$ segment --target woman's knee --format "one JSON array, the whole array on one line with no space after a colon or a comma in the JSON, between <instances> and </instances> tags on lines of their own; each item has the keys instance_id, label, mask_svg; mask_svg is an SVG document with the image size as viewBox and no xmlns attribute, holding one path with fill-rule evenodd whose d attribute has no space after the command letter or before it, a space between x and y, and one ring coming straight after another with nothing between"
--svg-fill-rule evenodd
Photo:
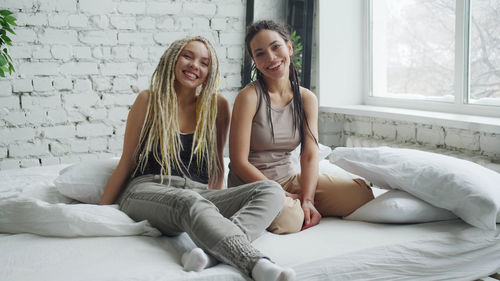
<instances>
[{"instance_id":1,"label":"woman's knee","mask_svg":"<svg viewBox=\"0 0 500 281\"><path fill-rule=\"evenodd\" d=\"M281 212L270 225L267 230L276 234L284 234L295 233L300 231L303 225L304 217L304 213L299 199L293 199L286 196L283 208Z\"/></svg>"},{"instance_id":2,"label":"woman's knee","mask_svg":"<svg viewBox=\"0 0 500 281\"><path fill-rule=\"evenodd\" d=\"M359 178L355 179L352 180L358 185L358 193L360 198L361 204L364 204L373 199L374 199L374 196L372 188L367 185L365 181Z\"/></svg>"},{"instance_id":3,"label":"woman's knee","mask_svg":"<svg viewBox=\"0 0 500 281\"><path fill-rule=\"evenodd\" d=\"M187 210L188 210L200 204L210 203L210 202L198 193L191 190L185 190L188 192L182 193L183 194L179 197L179 201L181 202L183 208Z\"/></svg>"},{"instance_id":4,"label":"woman's knee","mask_svg":"<svg viewBox=\"0 0 500 281\"><path fill-rule=\"evenodd\" d=\"M274 181L270 180L265 180L257 182L256 181L257 187L255 191L256 191L259 197L264 198L269 202L272 202L273 205L278 206L279 206L280 211L283 206L285 198L285 192L282 187L281 185Z\"/></svg>"},{"instance_id":5,"label":"woman's knee","mask_svg":"<svg viewBox=\"0 0 500 281\"><path fill-rule=\"evenodd\" d=\"M279 198L284 198L284 191L282 187L276 181L268 180L262 180L254 183L258 185L257 186L256 190L261 193L269 194L274 197Z\"/></svg>"},{"instance_id":6,"label":"woman's knee","mask_svg":"<svg viewBox=\"0 0 500 281\"><path fill-rule=\"evenodd\" d=\"M374 198L371 188L361 179L335 178L328 175L320 175L318 182L318 187L316 191L316 197L315 199L319 201L319 205L316 206L319 212L324 216L347 216L358 208Z\"/></svg>"}]
</instances>

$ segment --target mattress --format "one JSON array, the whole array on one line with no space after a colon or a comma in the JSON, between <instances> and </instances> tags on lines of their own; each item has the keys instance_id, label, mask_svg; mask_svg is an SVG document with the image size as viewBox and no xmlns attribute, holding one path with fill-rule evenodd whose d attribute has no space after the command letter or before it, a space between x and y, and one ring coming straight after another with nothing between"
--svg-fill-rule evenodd
<instances>
[{"instance_id":1,"label":"mattress","mask_svg":"<svg viewBox=\"0 0 500 281\"><path fill-rule=\"evenodd\" d=\"M473 280L491 275L500 270L500 230L488 231L473 227L458 219L438 222L414 224L382 224L343 220L338 218L324 218L319 225L298 233L286 235L276 235L265 231L253 244L277 263L296 269L298 280ZM0 237L0 280L27 280L234 280L250 280L234 268L221 264L199 272L184 272L180 264L181 253L196 246L185 234L172 238L163 236L131 235L84 237L54 237L25 233L2 233ZM58 193L52 182L65 165L52 166L0 171L0 198L7 198L14 194L37 198L51 204L75 204L71 200Z\"/></svg>"}]
</instances>

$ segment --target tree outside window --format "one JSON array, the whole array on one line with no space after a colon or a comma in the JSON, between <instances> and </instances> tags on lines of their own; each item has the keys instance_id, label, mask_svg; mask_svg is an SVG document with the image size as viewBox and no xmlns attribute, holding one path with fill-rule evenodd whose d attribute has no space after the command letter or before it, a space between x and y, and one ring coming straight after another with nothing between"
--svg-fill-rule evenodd
<instances>
[{"instance_id":1,"label":"tree outside window","mask_svg":"<svg viewBox=\"0 0 500 281\"><path fill-rule=\"evenodd\" d=\"M465 104L500 105L500 0L377 0L371 1L371 21L372 95L376 97L454 102L458 99ZM462 93L458 92L457 82L467 85ZM457 5L463 3L466 9L459 9ZM457 28L461 24L468 28ZM462 54L456 50L466 50ZM464 73L463 78L456 73ZM457 59L461 54L464 58Z\"/></svg>"}]
</instances>

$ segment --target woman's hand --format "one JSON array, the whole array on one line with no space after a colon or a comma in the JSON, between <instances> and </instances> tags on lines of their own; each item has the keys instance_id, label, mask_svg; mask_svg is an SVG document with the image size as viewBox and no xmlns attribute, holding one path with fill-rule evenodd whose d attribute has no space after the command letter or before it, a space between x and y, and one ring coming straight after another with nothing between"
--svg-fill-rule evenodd
<instances>
[{"instance_id":1,"label":"woman's hand","mask_svg":"<svg viewBox=\"0 0 500 281\"><path fill-rule=\"evenodd\" d=\"M304 212L304 225L302 229L303 230L316 225L319 224L320 221L322 217L320 213L318 212L314 206L313 202L309 200L306 200L302 202L302 208Z\"/></svg>"},{"instance_id":2,"label":"woman's hand","mask_svg":"<svg viewBox=\"0 0 500 281\"><path fill-rule=\"evenodd\" d=\"M318 212L314 206L314 204L319 203L320 202L316 202L314 203L310 200L306 200L304 201L301 194L296 194L285 191L285 196L294 199L299 199L302 204L301 205L302 208L304 213L304 225L301 230L303 230L316 225L319 224L320 221L322 217L320 213Z\"/></svg>"}]
</instances>

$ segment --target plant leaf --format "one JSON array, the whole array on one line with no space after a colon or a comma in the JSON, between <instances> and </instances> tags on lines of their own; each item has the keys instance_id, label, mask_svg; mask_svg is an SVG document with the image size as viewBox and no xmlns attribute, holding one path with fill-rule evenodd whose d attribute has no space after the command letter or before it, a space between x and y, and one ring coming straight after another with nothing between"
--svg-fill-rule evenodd
<instances>
[{"instance_id":1,"label":"plant leaf","mask_svg":"<svg viewBox=\"0 0 500 281\"><path fill-rule=\"evenodd\" d=\"M13 13L7 10L0 10L0 15L4 16L8 16L12 14Z\"/></svg>"},{"instance_id":2,"label":"plant leaf","mask_svg":"<svg viewBox=\"0 0 500 281\"><path fill-rule=\"evenodd\" d=\"M10 16L7 16L4 18L6 22L7 21L10 24L14 26L17 26L16 22L15 24L16 19L15 17L8 15Z\"/></svg>"},{"instance_id":3,"label":"plant leaf","mask_svg":"<svg viewBox=\"0 0 500 281\"><path fill-rule=\"evenodd\" d=\"M3 67L0 67L0 75L1 77L5 77L4 70L3 72Z\"/></svg>"},{"instance_id":4,"label":"plant leaf","mask_svg":"<svg viewBox=\"0 0 500 281\"><path fill-rule=\"evenodd\" d=\"M13 34L15 34L15 32L7 25L3 27L5 28L4 29L8 31Z\"/></svg>"},{"instance_id":5,"label":"plant leaf","mask_svg":"<svg viewBox=\"0 0 500 281\"><path fill-rule=\"evenodd\" d=\"M7 64L7 60L2 53L1 55L0 53L0 66L5 66L3 65Z\"/></svg>"},{"instance_id":6,"label":"plant leaf","mask_svg":"<svg viewBox=\"0 0 500 281\"><path fill-rule=\"evenodd\" d=\"M4 35L2 35L1 37L0 35L1 40L0 38L0 42L3 42L8 45L12 46L10 38Z\"/></svg>"},{"instance_id":7,"label":"plant leaf","mask_svg":"<svg viewBox=\"0 0 500 281\"><path fill-rule=\"evenodd\" d=\"M12 59L10 55L8 53L6 48L4 48L3 51L3 55L7 60L12 61Z\"/></svg>"}]
</instances>

